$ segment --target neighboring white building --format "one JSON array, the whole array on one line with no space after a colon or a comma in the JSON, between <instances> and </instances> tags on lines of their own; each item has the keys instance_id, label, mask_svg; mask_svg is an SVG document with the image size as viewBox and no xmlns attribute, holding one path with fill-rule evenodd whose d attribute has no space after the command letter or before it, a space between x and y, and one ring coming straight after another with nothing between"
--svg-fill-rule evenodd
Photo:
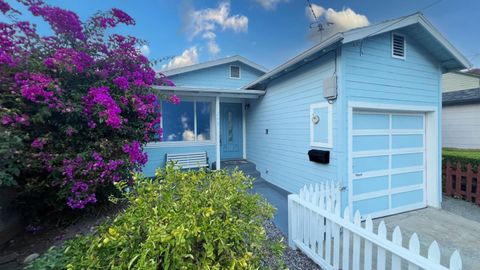
<instances>
[{"instance_id":1,"label":"neighboring white building","mask_svg":"<svg viewBox=\"0 0 480 270\"><path fill-rule=\"evenodd\" d=\"M443 82L442 137L443 147L469 149L480 149L480 75L475 73L459 72L452 72L443 75Z\"/></svg>"},{"instance_id":2,"label":"neighboring white building","mask_svg":"<svg viewBox=\"0 0 480 270\"><path fill-rule=\"evenodd\" d=\"M467 72L450 72L444 74L442 78L442 82L443 92L447 92L463 90L471 89L480 88L480 74L473 73Z\"/></svg>"}]
</instances>

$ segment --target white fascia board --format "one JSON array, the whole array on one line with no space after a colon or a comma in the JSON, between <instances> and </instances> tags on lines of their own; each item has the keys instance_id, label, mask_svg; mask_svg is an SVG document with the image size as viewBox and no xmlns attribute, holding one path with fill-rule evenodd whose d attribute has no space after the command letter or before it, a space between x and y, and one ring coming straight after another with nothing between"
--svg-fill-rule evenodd
<instances>
[{"instance_id":1,"label":"white fascia board","mask_svg":"<svg viewBox=\"0 0 480 270\"><path fill-rule=\"evenodd\" d=\"M188 87L166 86L153 86L154 89L170 93L173 93L181 95L207 96L214 97L218 96L222 97L243 98L250 98L248 99L257 98L265 94L265 90L250 90L228 89L224 89L202 88Z\"/></svg>"},{"instance_id":2,"label":"white fascia board","mask_svg":"<svg viewBox=\"0 0 480 270\"><path fill-rule=\"evenodd\" d=\"M377 24L360 28L350 30L344 33L344 37L343 44L349 43L353 41L360 40L368 37L377 35L415 24L419 22L419 18L420 14L416 12L415 14L407 16Z\"/></svg>"},{"instance_id":3,"label":"white fascia board","mask_svg":"<svg viewBox=\"0 0 480 270\"><path fill-rule=\"evenodd\" d=\"M238 61L246 65L265 73L269 70L260 65L243 57L237 55L234 56L223 58L216 60L206 62L192 65L173 69L170 70L160 71L167 76L171 76L179 74L193 71L211 67L230 63Z\"/></svg>"},{"instance_id":4,"label":"white fascia board","mask_svg":"<svg viewBox=\"0 0 480 270\"><path fill-rule=\"evenodd\" d=\"M436 39L462 64L464 68L470 68L472 67L472 63L457 49L428 21L424 16L420 15L419 18L419 23L432 34L432 36Z\"/></svg>"}]
</instances>

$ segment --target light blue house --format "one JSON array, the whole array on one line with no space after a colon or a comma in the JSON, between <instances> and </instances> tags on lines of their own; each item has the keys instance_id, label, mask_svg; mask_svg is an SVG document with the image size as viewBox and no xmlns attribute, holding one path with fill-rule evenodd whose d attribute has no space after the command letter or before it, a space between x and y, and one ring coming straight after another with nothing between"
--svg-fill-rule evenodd
<instances>
[{"instance_id":1,"label":"light blue house","mask_svg":"<svg viewBox=\"0 0 480 270\"><path fill-rule=\"evenodd\" d=\"M167 75L176 83L177 87L158 87L163 91L180 95L183 102L178 106L163 104L164 141L148 145L149 161L144 173L152 175L154 168L165 165L165 153L191 153L206 151L210 163L231 159L245 159L254 163L264 179L288 192L297 192L302 186L329 180L341 182L343 186L342 208L349 205L351 209L377 217L430 206L439 207L441 202L441 77L444 72L467 68L470 64L419 12L412 15L370 26L336 34L269 72L256 64L237 56L169 71ZM313 159L321 163L310 161L309 150Z\"/></svg>"}]
</instances>

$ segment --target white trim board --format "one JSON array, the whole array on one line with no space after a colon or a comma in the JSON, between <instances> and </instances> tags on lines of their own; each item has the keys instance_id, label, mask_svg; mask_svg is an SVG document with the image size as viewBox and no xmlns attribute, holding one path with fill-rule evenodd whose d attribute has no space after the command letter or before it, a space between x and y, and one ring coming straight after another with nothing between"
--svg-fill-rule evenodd
<instances>
[{"instance_id":1,"label":"white trim board","mask_svg":"<svg viewBox=\"0 0 480 270\"><path fill-rule=\"evenodd\" d=\"M221 169L220 148L220 98L217 96L215 100L215 121L216 145L216 170L220 170Z\"/></svg>"},{"instance_id":2,"label":"white trim board","mask_svg":"<svg viewBox=\"0 0 480 270\"><path fill-rule=\"evenodd\" d=\"M211 88L193 87L171 86L153 86L154 89L165 92L171 94L176 94L186 96L192 96L197 97L201 96L206 97L214 97L218 96L228 98L240 98L255 99L265 94L265 90L257 90L233 89L223 89Z\"/></svg>"},{"instance_id":3,"label":"white trim board","mask_svg":"<svg viewBox=\"0 0 480 270\"><path fill-rule=\"evenodd\" d=\"M236 56L227 57L216 60L206 62L192 65L184 67L178 68L162 71L165 75L170 76L207 68L225 64L236 62L240 62L255 69L264 73L265 73L269 70L258 64L239 55L234 55Z\"/></svg>"}]
</instances>

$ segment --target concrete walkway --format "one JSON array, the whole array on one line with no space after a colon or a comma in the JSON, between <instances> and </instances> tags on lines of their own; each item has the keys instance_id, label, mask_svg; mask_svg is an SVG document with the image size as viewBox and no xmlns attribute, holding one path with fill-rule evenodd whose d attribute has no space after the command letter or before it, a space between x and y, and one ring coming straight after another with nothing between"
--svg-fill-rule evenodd
<instances>
[{"instance_id":1,"label":"concrete walkway","mask_svg":"<svg viewBox=\"0 0 480 270\"><path fill-rule=\"evenodd\" d=\"M388 228L388 235L390 239L394 228L397 226L401 227L403 239L403 246L408 246L408 240L415 231L419 237L421 245L421 255L426 256L428 248L432 241L436 240L440 247L442 255L442 265L448 265L450 254L458 249L462 258L463 265L463 269L480 269L480 223L460 216L444 210L429 208L409 212L395 215L383 218ZM374 221L375 227L379 224L382 219L378 219ZM480 213L480 208L476 210Z\"/></svg>"}]
</instances>

